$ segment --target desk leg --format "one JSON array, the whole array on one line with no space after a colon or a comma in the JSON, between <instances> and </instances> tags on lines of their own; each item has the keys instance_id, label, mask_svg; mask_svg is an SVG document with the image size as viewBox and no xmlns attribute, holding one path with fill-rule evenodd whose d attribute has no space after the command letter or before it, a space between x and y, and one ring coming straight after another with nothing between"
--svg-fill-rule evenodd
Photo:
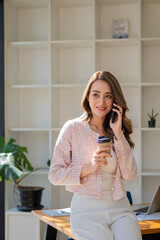
<instances>
[{"instance_id":1,"label":"desk leg","mask_svg":"<svg viewBox=\"0 0 160 240\"><path fill-rule=\"evenodd\" d=\"M47 228L45 240L56 240L57 236L57 229L54 228L49 225L47 225Z\"/></svg>"},{"instance_id":2,"label":"desk leg","mask_svg":"<svg viewBox=\"0 0 160 240\"><path fill-rule=\"evenodd\" d=\"M152 239L156 240L159 240L160 238L160 233L156 233L154 234L146 234L142 235L142 239L145 240L154 240Z\"/></svg>"}]
</instances>

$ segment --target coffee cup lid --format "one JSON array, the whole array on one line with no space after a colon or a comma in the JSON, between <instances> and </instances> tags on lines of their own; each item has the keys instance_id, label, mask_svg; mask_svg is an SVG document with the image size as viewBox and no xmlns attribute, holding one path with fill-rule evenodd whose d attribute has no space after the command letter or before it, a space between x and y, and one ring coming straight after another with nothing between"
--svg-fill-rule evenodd
<instances>
[{"instance_id":1,"label":"coffee cup lid","mask_svg":"<svg viewBox=\"0 0 160 240\"><path fill-rule=\"evenodd\" d=\"M111 141L110 138L109 138L105 136L99 136L96 142L99 143L106 143Z\"/></svg>"}]
</instances>

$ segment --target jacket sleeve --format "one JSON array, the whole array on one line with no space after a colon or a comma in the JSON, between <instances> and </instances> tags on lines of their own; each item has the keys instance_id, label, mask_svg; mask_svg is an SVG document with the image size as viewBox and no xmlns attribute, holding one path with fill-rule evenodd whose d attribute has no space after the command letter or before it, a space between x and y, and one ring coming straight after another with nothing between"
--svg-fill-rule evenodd
<instances>
[{"instance_id":1,"label":"jacket sleeve","mask_svg":"<svg viewBox=\"0 0 160 240\"><path fill-rule=\"evenodd\" d=\"M118 140L114 139L114 145L118 161L118 165L120 169L121 175L121 177L125 180L129 180L135 177L137 173L137 165L135 159L133 155L133 151L129 144L124 135L123 136L120 140Z\"/></svg>"},{"instance_id":2,"label":"jacket sleeve","mask_svg":"<svg viewBox=\"0 0 160 240\"><path fill-rule=\"evenodd\" d=\"M80 179L81 170L83 165L80 165L72 166L72 135L73 127L68 120L62 128L56 142L54 149L53 157L51 162L49 174L49 180L52 184L57 185L80 185L84 182Z\"/></svg>"}]
</instances>

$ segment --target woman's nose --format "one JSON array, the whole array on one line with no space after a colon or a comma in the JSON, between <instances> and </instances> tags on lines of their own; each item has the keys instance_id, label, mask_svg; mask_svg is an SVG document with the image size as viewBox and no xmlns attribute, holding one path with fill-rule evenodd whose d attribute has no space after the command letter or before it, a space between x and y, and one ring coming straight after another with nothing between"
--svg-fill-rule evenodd
<instances>
[{"instance_id":1,"label":"woman's nose","mask_svg":"<svg viewBox=\"0 0 160 240\"><path fill-rule=\"evenodd\" d=\"M99 102L102 106L105 100L104 99L104 98L105 97L101 97L99 100Z\"/></svg>"}]
</instances>

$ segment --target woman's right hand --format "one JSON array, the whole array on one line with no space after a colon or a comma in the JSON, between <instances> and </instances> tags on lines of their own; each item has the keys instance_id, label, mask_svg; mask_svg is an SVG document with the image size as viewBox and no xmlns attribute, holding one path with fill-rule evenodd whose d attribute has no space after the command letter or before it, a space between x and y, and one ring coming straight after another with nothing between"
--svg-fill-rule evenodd
<instances>
[{"instance_id":1,"label":"woman's right hand","mask_svg":"<svg viewBox=\"0 0 160 240\"><path fill-rule=\"evenodd\" d=\"M91 169L91 173L93 173L97 171L101 166L106 166L108 162L107 159L107 158L112 157L111 154L110 155L107 151L110 149L107 147L103 147L105 148L99 148L93 153L92 158Z\"/></svg>"},{"instance_id":2,"label":"woman's right hand","mask_svg":"<svg viewBox=\"0 0 160 240\"><path fill-rule=\"evenodd\" d=\"M108 162L106 158L112 157L111 154L110 154L106 151L110 149L106 147L102 148L99 148L94 152L92 156L92 160L90 164L85 164L82 168L80 178L82 178L90 174L92 174L96 172L101 166L106 166Z\"/></svg>"}]
</instances>

